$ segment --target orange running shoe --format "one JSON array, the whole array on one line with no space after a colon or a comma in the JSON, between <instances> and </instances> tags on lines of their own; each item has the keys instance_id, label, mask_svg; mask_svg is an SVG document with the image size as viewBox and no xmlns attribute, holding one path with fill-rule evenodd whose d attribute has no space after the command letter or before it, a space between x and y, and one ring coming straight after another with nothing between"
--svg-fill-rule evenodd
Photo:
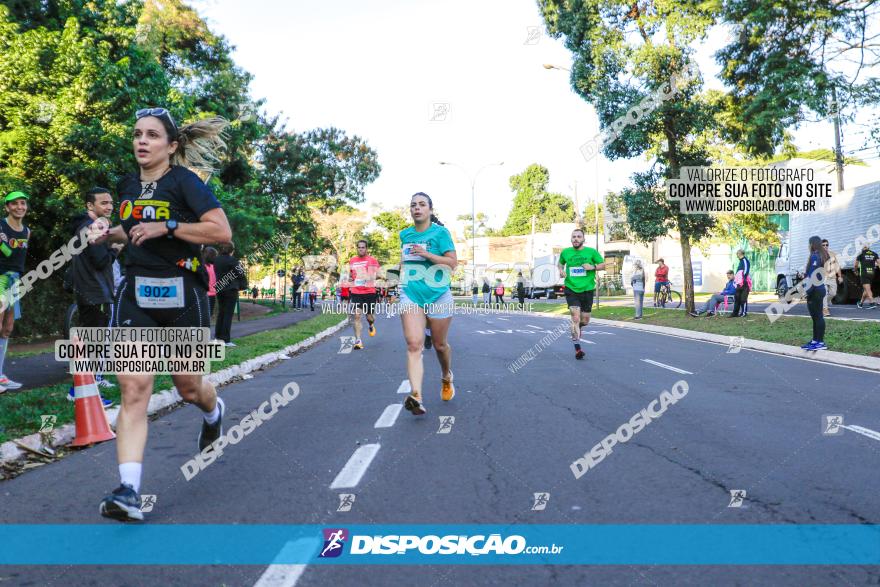
<instances>
[{"instance_id":1,"label":"orange running shoe","mask_svg":"<svg viewBox=\"0 0 880 587\"><path fill-rule=\"evenodd\" d=\"M441 379L442 388L441 389L441 399L444 401L449 401L455 397L455 391L452 380L452 372L450 372L450 377L448 380L444 379Z\"/></svg>"}]
</instances>

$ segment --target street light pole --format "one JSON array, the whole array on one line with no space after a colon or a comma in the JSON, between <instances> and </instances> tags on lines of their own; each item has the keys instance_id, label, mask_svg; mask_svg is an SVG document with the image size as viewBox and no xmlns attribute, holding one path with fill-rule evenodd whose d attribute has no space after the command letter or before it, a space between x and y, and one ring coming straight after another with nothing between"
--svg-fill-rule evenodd
<instances>
[{"instance_id":1,"label":"street light pole","mask_svg":"<svg viewBox=\"0 0 880 587\"><path fill-rule=\"evenodd\" d=\"M487 164L477 170L477 171L472 177L463 166L451 162L441 161L439 165L447 165L456 167L462 170L471 181L472 195L472 279L472 283L475 283L476 277L476 225L475 202L475 184L480 173L488 167L497 166L503 166L505 162L493 163Z\"/></svg>"}]
</instances>

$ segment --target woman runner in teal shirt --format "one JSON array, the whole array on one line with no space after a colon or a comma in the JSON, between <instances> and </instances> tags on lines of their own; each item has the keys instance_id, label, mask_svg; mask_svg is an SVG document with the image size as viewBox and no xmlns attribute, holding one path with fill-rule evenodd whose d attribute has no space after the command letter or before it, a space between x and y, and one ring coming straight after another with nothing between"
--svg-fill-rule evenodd
<instances>
[{"instance_id":1,"label":"woman runner in teal shirt","mask_svg":"<svg viewBox=\"0 0 880 587\"><path fill-rule=\"evenodd\" d=\"M441 400L448 401L454 397L453 376L451 369L452 352L447 340L454 304L450 289L451 274L457 266L457 258L453 242L449 232L433 214L433 205L429 195L420 192L412 195L410 209L414 225L401 231L400 238L402 246L400 310L404 334L407 344L407 372L412 391L404 403L404 407L414 415L426 414L421 395L424 369L422 359L427 318L430 318L433 344L441 369Z\"/></svg>"}]
</instances>

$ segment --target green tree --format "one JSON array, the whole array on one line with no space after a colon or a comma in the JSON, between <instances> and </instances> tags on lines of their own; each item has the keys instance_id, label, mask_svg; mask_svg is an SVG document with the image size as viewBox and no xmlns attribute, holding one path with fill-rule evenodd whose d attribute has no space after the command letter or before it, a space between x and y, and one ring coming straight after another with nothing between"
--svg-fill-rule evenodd
<instances>
[{"instance_id":1,"label":"green tree","mask_svg":"<svg viewBox=\"0 0 880 587\"><path fill-rule=\"evenodd\" d=\"M718 17L716 4L693 0L623 2L612 0L538 0L548 31L554 37L564 37L565 47L573 53L572 84L575 91L595 107L603 130L620 130L619 137L603 148L604 155L611 159L648 155L656 162L650 171L633 175L633 185L620 193L626 204L627 222L633 238L645 242L676 232L681 242L686 306L689 311L693 310L693 276L690 253L691 245L708 234L714 223L708 215L680 215L678 205L666 201L662 180L679 177L680 167L705 165L710 162L707 136L716 135L724 104L719 94L700 93L702 82L697 76L687 76L693 46L702 40ZM654 109L631 116L630 110L645 99L658 94L666 96Z\"/></svg>"},{"instance_id":2,"label":"green tree","mask_svg":"<svg viewBox=\"0 0 880 587\"><path fill-rule=\"evenodd\" d=\"M728 127L730 137L744 146L750 154L769 156L784 139L785 129L804 120L810 110L822 118L834 111L834 100L843 114L880 101L880 79L875 75L880 56L876 43L879 5L874 1L858 2L846 0L818 0L808 3L791 0L764 2L757 0L728 0L721 3L723 19L730 28L730 43L716 54L722 66L722 77L732 90L731 103L733 116Z\"/></svg>"},{"instance_id":3,"label":"green tree","mask_svg":"<svg viewBox=\"0 0 880 587\"><path fill-rule=\"evenodd\" d=\"M588 233L595 233L596 229L596 208L595 203L586 205L582 215L582 228ZM601 202L598 207L599 229L600 234L604 234L605 216L605 207Z\"/></svg>"},{"instance_id":4,"label":"green tree","mask_svg":"<svg viewBox=\"0 0 880 587\"><path fill-rule=\"evenodd\" d=\"M535 232L548 232L552 223L572 222L575 215L573 201L561 194L548 192L549 172L546 168L534 162L520 174L509 177L509 184L514 193L513 205L505 223L500 232L500 236L508 236L530 234L532 227L532 218L535 218Z\"/></svg>"},{"instance_id":5,"label":"green tree","mask_svg":"<svg viewBox=\"0 0 880 587\"><path fill-rule=\"evenodd\" d=\"M358 137L348 137L341 129L315 129L302 134L272 133L260 146L259 158L262 168L258 176L261 194L270 202L277 219L276 229L292 235L292 246L298 256L319 251L323 247L314 223L313 208L324 214L331 213L349 204L363 201L363 189L377 177L380 171L376 153Z\"/></svg>"},{"instance_id":6,"label":"green tree","mask_svg":"<svg viewBox=\"0 0 880 587\"><path fill-rule=\"evenodd\" d=\"M476 233L477 237L485 236L488 229L487 225L488 219L488 215L482 212L478 212L476 216ZM464 228L464 234L466 239L470 239L473 229L473 216L469 214L458 215L456 219L463 222Z\"/></svg>"},{"instance_id":7,"label":"green tree","mask_svg":"<svg viewBox=\"0 0 880 587\"><path fill-rule=\"evenodd\" d=\"M382 211L373 216L373 220L377 228L366 235L371 245L371 250L381 265L394 264L400 262L401 246L399 234L402 230L411 225L411 221L406 210L402 208L395 208L389 211Z\"/></svg>"}]
</instances>

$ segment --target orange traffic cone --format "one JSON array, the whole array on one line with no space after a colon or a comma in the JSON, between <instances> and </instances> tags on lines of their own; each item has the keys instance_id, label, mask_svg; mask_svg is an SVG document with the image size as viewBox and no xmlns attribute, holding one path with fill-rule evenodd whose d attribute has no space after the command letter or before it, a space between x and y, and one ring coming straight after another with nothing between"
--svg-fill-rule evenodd
<instances>
[{"instance_id":1,"label":"orange traffic cone","mask_svg":"<svg viewBox=\"0 0 880 587\"><path fill-rule=\"evenodd\" d=\"M83 446L112 439L116 436L110 428L96 383L94 375L90 373L74 373L73 377L74 381L76 437L71 446Z\"/></svg>"}]
</instances>

